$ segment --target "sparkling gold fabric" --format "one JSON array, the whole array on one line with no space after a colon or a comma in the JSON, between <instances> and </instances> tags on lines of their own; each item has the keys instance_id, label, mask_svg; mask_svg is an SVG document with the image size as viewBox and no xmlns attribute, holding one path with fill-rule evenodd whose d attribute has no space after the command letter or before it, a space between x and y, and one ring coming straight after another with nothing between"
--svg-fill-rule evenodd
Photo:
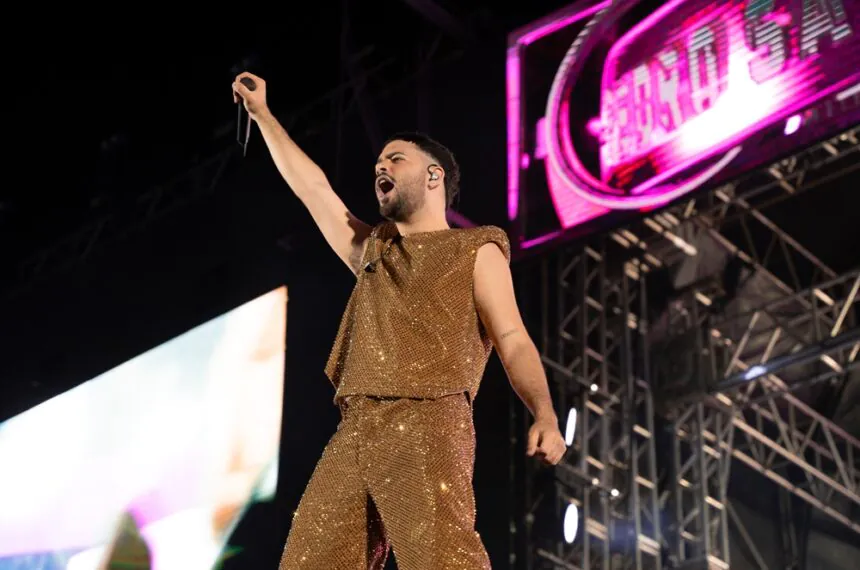
<instances>
[{"instance_id":1,"label":"sparkling gold fabric","mask_svg":"<svg viewBox=\"0 0 860 570\"><path fill-rule=\"evenodd\" d=\"M475 444L471 405L465 393L432 400L389 399L353 396L341 404L342 421L325 450L296 512L280 565L280 570L382 570L391 544L399 570L486 570L491 566L480 538L474 529L475 507L472 485Z\"/></svg>"},{"instance_id":2,"label":"sparkling gold fabric","mask_svg":"<svg viewBox=\"0 0 860 570\"><path fill-rule=\"evenodd\" d=\"M509 243L505 232L495 227L452 229L401 236L394 223L376 226L361 265L372 264L374 272L361 271L343 318L325 371L336 388L335 400L342 409L342 422L324 451L295 515L279 569L284 570L335 570L382 569L391 543L400 570L485 570L491 567L481 540L474 528L475 506L472 484L475 444L471 408L492 347L474 304L473 277L476 254L480 246L494 241L510 259Z\"/></svg>"},{"instance_id":3,"label":"sparkling gold fabric","mask_svg":"<svg viewBox=\"0 0 860 570\"><path fill-rule=\"evenodd\" d=\"M465 229L449 229L401 236L395 223L383 223L374 229L361 265L371 262L376 268L373 272L359 271L356 285L346 308L325 372L336 388L336 401L351 395L367 394L390 397L435 398L449 394L468 392L475 398L492 346L491 342L482 326L475 307L473 292L473 274L477 250L486 243L495 242L510 259L510 248L507 236L500 228L489 226Z\"/></svg>"}]
</instances>

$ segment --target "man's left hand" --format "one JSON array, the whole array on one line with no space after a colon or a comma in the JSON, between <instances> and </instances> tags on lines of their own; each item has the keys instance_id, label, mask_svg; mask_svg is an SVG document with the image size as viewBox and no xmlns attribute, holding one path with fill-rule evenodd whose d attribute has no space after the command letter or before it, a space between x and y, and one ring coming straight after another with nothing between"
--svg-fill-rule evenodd
<instances>
[{"instance_id":1,"label":"man's left hand","mask_svg":"<svg viewBox=\"0 0 860 570\"><path fill-rule=\"evenodd\" d=\"M560 462L567 448L563 437L558 426L557 419L538 419L531 427L528 434L527 455L536 457L546 464L555 465Z\"/></svg>"}]
</instances>

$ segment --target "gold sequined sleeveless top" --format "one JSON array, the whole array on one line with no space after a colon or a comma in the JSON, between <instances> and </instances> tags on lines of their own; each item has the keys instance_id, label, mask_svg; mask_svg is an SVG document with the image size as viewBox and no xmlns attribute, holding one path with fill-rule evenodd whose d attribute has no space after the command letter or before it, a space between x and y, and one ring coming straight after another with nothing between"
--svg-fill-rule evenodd
<instances>
[{"instance_id":1,"label":"gold sequined sleeveless top","mask_svg":"<svg viewBox=\"0 0 860 570\"><path fill-rule=\"evenodd\" d=\"M473 274L477 251L484 243L496 243L510 262L510 246L506 233L499 228L491 226L463 229L456 228L401 236L395 223L386 222L374 228L361 263L356 284L346 308L326 368L326 373L336 389L335 401L354 395L432 399L451 394L468 392L475 397L493 345L479 318L473 297ZM363 269L369 262L373 271Z\"/></svg>"}]
</instances>

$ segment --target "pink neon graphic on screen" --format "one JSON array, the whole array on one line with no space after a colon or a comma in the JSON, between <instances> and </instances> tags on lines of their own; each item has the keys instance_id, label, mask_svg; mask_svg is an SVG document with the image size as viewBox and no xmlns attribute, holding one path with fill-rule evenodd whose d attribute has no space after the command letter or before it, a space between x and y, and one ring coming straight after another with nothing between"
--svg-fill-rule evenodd
<instances>
[{"instance_id":1,"label":"pink neon graphic on screen","mask_svg":"<svg viewBox=\"0 0 860 570\"><path fill-rule=\"evenodd\" d=\"M520 94L520 60L518 47L508 48L506 67L507 108L508 118L507 122L508 168L508 216L510 220L514 220L518 214L520 154L521 143L519 133L521 127L519 115L521 101Z\"/></svg>"},{"instance_id":2,"label":"pink neon graphic on screen","mask_svg":"<svg viewBox=\"0 0 860 570\"><path fill-rule=\"evenodd\" d=\"M776 10L762 1L760 19L752 21L739 0L716 2L676 0L663 6L628 32L612 47L604 70L600 117L588 121L587 131L601 139L601 181L583 167L570 138L570 105L567 86L576 79L563 77L571 62L585 54L576 54L576 41L565 57L547 104L545 135L547 181L562 228L571 227L614 209L651 209L687 193L718 173L740 153L744 139L766 127L786 120L786 135L798 131L803 121L790 120L806 109L860 81L860 54L857 49L858 14L855 0L813 2L815 10L801 11L800 1L776 4ZM681 60L661 71L683 75L688 85L680 93L695 107L670 128L630 129L630 121L618 121L618 96L638 79L640 85L652 81L653 61L674 48ZM778 68L768 69L762 64L773 64L766 49L750 50L744 28L753 23L753 32L777 25L784 36L785 59ZM519 40L519 45L531 43L581 19L598 14L606 2L531 30ZM612 179L626 167L635 171L637 161L647 161L652 176L617 186ZM691 52L698 57L700 93L692 90L689 68L683 68ZM712 165L683 181L668 180L711 156ZM829 36L823 41L837 50L818 54L821 36ZM774 34L755 36L775 49ZM721 36L722 43L702 41L710 32ZM519 121L519 111L509 108L509 121ZM654 127L647 118L635 127ZM641 105L632 112L646 113ZM517 74L522 73L517 60Z\"/></svg>"},{"instance_id":3,"label":"pink neon graphic on screen","mask_svg":"<svg viewBox=\"0 0 860 570\"><path fill-rule=\"evenodd\" d=\"M547 118L548 180L558 177L560 184L550 183L551 194L556 205L564 199L569 205L567 209L555 209L564 227L573 227L582 216L583 202L605 208L621 208L625 209L650 207L667 202L699 186L723 168L740 152L740 148L731 149L723 159L681 184L676 184L669 188L661 188L658 196L623 196L623 190L617 190L595 179L579 160L570 135L570 100L568 96L569 87L575 78L571 76L571 70L577 59L584 56L579 52L593 26L586 24L567 52L557 73L549 94L545 113ZM576 194L581 199L576 201L571 200L569 194ZM599 12L594 18L600 18Z\"/></svg>"},{"instance_id":4,"label":"pink neon graphic on screen","mask_svg":"<svg viewBox=\"0 0 860 570\"><path fill-rule=\"evenodd\" d=\"M569 181L562 176L561 170L557 165L560 154L566 156L568 160L578 162L578 158L574 152L570 136L569 121L560 121L558 125L553 121L546 121L547 128L544 132L544 144L547 149L547 178L556 212L560 213L563 227L573 227L591 220L610 211L606 208L589 200L583 200L580 193L565 191L570 185ZM559 115L569 118L570 108L570 102L563 99L560 103L561 108ZM560 128L561 133L556 136L554 127ZM563 145L560 150L557 144L560 139Z\"/></svg>"},{"instance_id":5,"label":"pink neon graphic on screen","mask_svg":"<svg viewBox=\"0 0 860 570\"><path fill-rule=\"evenodd\" d=\"M592 16L609 5L611 1L605 1L597 4L586 9L563 16L556 20L550 21L543 25L522 35L517 41L518 45L526 46L557 31L581 20Z\"/></svg>"},{"instance_id":6,"label":"pink neon graphic on screen","mask_svg":"<svg viewBox=\"0 0 860 570\"><path fill-rule=\"evenodd\" d=\"M520 133L523 127L520 116L522 71L520 55L522 48L565 27L592 16L609 5L611 1L605 1L580 11L572 13L533 29L517 38L515 44L507 50L506 75L507 97L508 167L508 211L509 219L514 220L518 213L519 187L519 165L523 151ZM547 168L547 180L557 212L565 211L563 227L570 227L593 219L609 211L562 191L563 182ZM538 124L537 149L545 149L545 127ZM538 245L547 240L543 238L522 243L521 247L526 248ZM534 158L543 159L539 150Z\"/></svg>"},{"instance_id":7,"label":"pink neon graphic on screen","mask_svg":"<svg viewBox=\"0 0 860 570\"><path fill-rule=\"evenodd\" d=\"M707 156L723 152L765 126L817 101L856 81L860 74L855 72L834 84L823 74L821 57L802 58L787 42L778 44L785 56L778 69L768 69L760 62L766 54L748 49L746 37L744 3L676 0L664 6L633 28L613 46L607 58L602 85L602 124L608 126L602 132L601 159L602 181L612 184L612 175L637 163L646 163L658 173L645 183L629 188L627 195L640 195ZM772 27L792 21L789 13L780 13L765 22ZM851 36L840 32L837 23L832 34L840 40ZM654 86L677 88L676 96L666 96L665 90ZM624 58L627 62L622 73L617 70ZM678 30L664 38L667 30Z\"/></svg>"}]
</instances>

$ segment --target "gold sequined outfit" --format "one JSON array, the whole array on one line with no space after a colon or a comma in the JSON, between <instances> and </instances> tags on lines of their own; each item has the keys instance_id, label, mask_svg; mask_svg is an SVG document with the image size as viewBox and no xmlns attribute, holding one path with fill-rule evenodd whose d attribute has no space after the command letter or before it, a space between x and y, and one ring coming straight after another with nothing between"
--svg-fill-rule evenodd
<instances>
[{"instance_id":1,"label":"gold sequined outfit","mask_svg":"<svg viewBox=\"0 0 860 570\"><path fill-rule=\"evenodd\" d=\"M325 370L336 389L335 402L341 407L342 419L319 462L296 512L279 570L347 570L382 569L391 543L400 570L490 569L490 563L481 540L474 528L475 507L472 483L475 445L471 403L476 395L492 346L475 308L472 284L476 251L486 243L496 243L509 259L510 253L507 235L497 227L445 230L400 236L395 224L387 223L375 227L361 265L371 263L372 271L360 271Z\"/></svg>"},{"instance_id":2,"label":"gold sequined outfit","mask_svg":"<svg viewBox=\"0 0 860 570\"><path fill-rule=\"evenodd\" d=\"M509 244L507 236L501 229L491 226L466 229L450 229L400 236L394 223L376 226L361 265L373 263L375 272L360 271L357 283L345 311L326 369L327 374L337 390L336 400L351 395L367 395L414 398L435 398L450 394L467 392L475 397L492 347L491 342L483 329L476 310L473 293L473 275L477 250L486 243L495 242L509 259Z\"/></svg>"}]
</instances>

